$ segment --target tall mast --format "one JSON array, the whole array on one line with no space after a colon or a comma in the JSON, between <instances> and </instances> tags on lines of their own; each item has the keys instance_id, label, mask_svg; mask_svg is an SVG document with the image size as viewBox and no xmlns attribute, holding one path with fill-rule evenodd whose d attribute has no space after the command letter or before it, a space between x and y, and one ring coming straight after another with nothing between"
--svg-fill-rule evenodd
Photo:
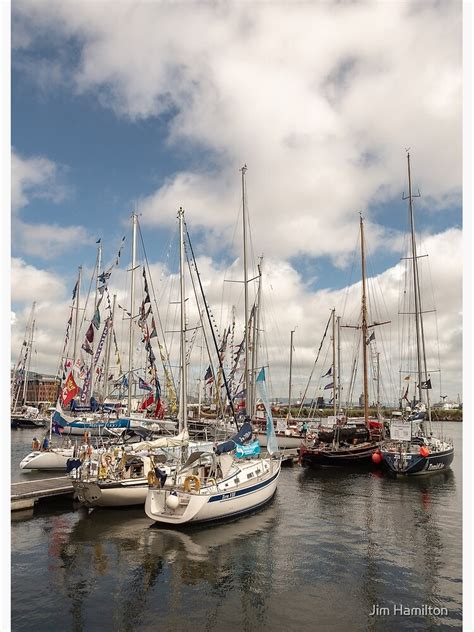
<instances>
[{"instance_id":1,"label":"tall mast","mask_svg":"<svg viewBox=\"0 0 474 632\"><path fill-rule=\"evenodd\" d=\"M198 389L198 420L202 419L201 418L202 396L202 380L203 362L204 338L204 327L202 319L203 314L201 310L200 314L201 330L202 337L201 335L200 358L199 370Z\"/></svg>"},{"instance_id":2,"label":"tall mast","mask_svg":"<svg viewBox=\"0 0 474 632\"><path fill-rule=\"evenodd\" d=\"M332 368L333 386L332 390L333 394L333 414L335 418L337 414L336 389L336 329L335 308L333 308L332 313Z\"/></svg>"},{"instance_id":3,"label":"tall mast","mask_svg":"<svg viewBox=\"0 0 474 632\"><path fill-rule=\"evenodd\" d=\"M261 287L262 279L261 264L264 256L261 256L257 265L258 271L258 284L257 295L254 308L252 336L252 349L251 372L252 396L249 408L249 414L252 419L255 413L256 404L255 387L254 389L258 352L258 336L260 313Z\"/></svg>"},{"instance_id":4,"label":"tall mast","mask_svg":"<svg viewBox=\"0 0 474 632\"><path fill-rule=\"evenodd\" d=\"M109 318L109 326L107 338L106 343L105 355L104 386L104 396L103 400L104 402L108 394L108 383L110 363L110 356L112 345L113 340L114 324L115 311L116 299L116 293L113 296L112 310L111 315Z\"/></svg>"},{"instance_id":5,"label":"tall mast","mask_svg":"<svg viewBox=\"0 0 474 632\"><path fill-rule=\"evenodd\" d=\"M97 254L97 262L96 260L97 268L96 281L95 285L94 306L93 317L95 317L95 313L97 308L98 302L98 294L99 278L101 266L102 256L102 250L101 239L99 239L99 242ZM95 371L94 358L93 354L91 361L90 387L90 396L93 397L94 379ZM94 338L91 344L92 350L94 353Z\"/></svg>"},{"instance_id":6,"label":"tall mast","mask_svg":"<svg viewBox=\"0 0 474 632\"><path fill-rule=\"evenodd\" d=\"M368 416L368 371L367 348L367 330L368 332L367 318L366 287L365 249L364 238L363 219L361 214L360 219L361 252L362 287L362 298L361 302L362 320L362 335L363 357L363 384L364 406L364 417L366 426L369 427Z\"/></svg>"},{"instance_id":7,"label":"tall mast","mask_svg":"<svg viewBox=\"0 0 474 632\"><path fill-rule=\"evenodd\" d=\"M135 278L136 256L136 238L137 216L134 211L132 214L132 254L131 277L131 288L130 311L129 343L128 372L128 387L127 410L127 415L129 416L131 412L132 386L133 358L133 347L134 335L133 328L134 308Z\"/></svg>"},{"instance_id":8,"label":"tall mast","mask_svg":"<svg viewBox=\"0 0 474 632\"><path fill-rule=\"evenodd\" d=\"M289 381L288 404L288 413L287 418L290 419L291 417L291 402L292 380L292 370L293 348L293 335L295 332L295 330L291 330L290 335L290 345L289 368Z\"/></svg>"},{"instance_id":9,"label":"tall mast","mask_svg":"<svg viewBox=\"0 0 474 632\"><path fill-rule=\"evenodd\" d=\"M337 406L340 413L342 408L341 399L341 375L340 371L341 363L341 358L340 337L340 316L337 317Z\"/></svg>"},{"instance_id":10,"label":"tall mast","mask_svg":"<svg viewBox=\"0 0 474 632\"><path fill-rule=\"evenodd\" d=\"M263 260L263 255L262 255L259 262L258 267L259 280L258 284L257 299L257 305L255 333L254 345L255 353L255 363L257 363L258 357L260 330L261 301L262 276ZM254 390L253 396L254 408L253 412L255 413L256 401L255 392ZM255 370L254 372L254 381L255 379Z\"/></svg>"},{"instance_id":11,"label":"tall mast","mask_svg":"<svg viewBox=\"0 0 474 632\"><path fill-rule=\"evenodd\" d=\"M415 235L414 215L413 210L411 177L410 160L410 155L407 151L408 184L409 190L408 201L409 199L409 212L411 236L412 264L413 277L414 295L415 319L416 333L417 363L418 385L419 401L422 402L422 392L421 388L422 380L421 339L420 318L419 291L418 277L417 254Z\"/></svg>"},{"instance_id":12,"label":"tall mast","mask_svg":"<svg viewBox=\"0 0 474 632\"><path fill-rule=\"evenodd\" d=\"M248 281L247 258L247 224L246 203L245 174L247 170L247 166L245 165L241 168L242 180L242 205L243 211L242 215L243 219L243 257L244 279L244 310L245 354L244 385L246 401L246 409L250 401L249 382L249 342L248 319L249 315L248 298Z\"/></svg>"},{"instance_id":13,"label":"tall mast","mask_svg":"<svg viewBox=\"0 0 474 632\"><path fill-rule=\"evenodd\" d=\"M80 290L82 271L82 266L78 266L78 274L77 289L75 299L75 321L74 334L73 357L73 362L75 362L77 358L77 347L79 324L79 306Z\"/></svg>"},{"instance_id":14,"label":"tall mast","mask_svg":"<svg viewBox=\"0 0 474 632\"><path fill-rule=\"evenodd\" d=\"M35 320L33 319L31 324L31 328L28 342L27 351L28 354L27 361L24 371L23 390L23 405L26 405L27 395L28 378L30 370L31 363L31 359L33 348L33 340L34 336ZM34 312L36 303L34 301L32 309L32 317Z\"/></svg>"},{"instance_id":15,"label":"tall mast","mask_svg":"<svg viewBox=\"0 0 474 632\"><path fill-rule=\"evenodd\" d=\"M184 244L184 211L181 206L178 211L180 243L180 292L181 314L180 351L180 369L181 373L180 380L180 395L178 416L179 432L187 428L187 386L186 355L186 327L185 304L185 286L184 273L185 267Z\"/></svg>"},{"instance_id":16,"label":"tall mast","mask_svg":"<svg viewBox=\"0 0 474 632\"><path fill-rule=\"evenodd\" d=\"M378 351L376 357L377 380L377 418L379 421L381 417L380 404L380 354Z\"/></svg>"},{"instance_id":17,"label":"tall mast","mask_svg":"<svg viewBox=\"0 0 474 632\"><path fill-rule=\"evenodd\" d=\"M416 331L418 388L419 400L422 403L422 379L424 370L424 381L428 380L425 343L424 337L423 320L421 301L421 295L416 244L413 204L413 200L411 181L410 154L407 151L408 182L409 188L409 207L412 251L414 294ZM429 394L429 390L426 388L426 395L428 418L431 432L431 410Z\"/></svg>"}]
</instances>

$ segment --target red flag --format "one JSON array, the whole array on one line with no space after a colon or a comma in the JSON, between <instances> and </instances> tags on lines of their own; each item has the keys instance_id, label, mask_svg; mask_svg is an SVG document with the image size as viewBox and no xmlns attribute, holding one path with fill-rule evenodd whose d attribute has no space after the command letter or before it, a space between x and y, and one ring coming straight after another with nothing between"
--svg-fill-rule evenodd
<instances>
[{"instance_id":1,"label":"red flag","mask_svg":"<svg viewBox=\"0 0 474 632\"><path fill-rule=\"evenodd\" d=\"M71 371L66 380L62 390L62 400L63 406L67 406L68 403L76 396L79 391L79 388L75 382Z\"/></svg>"},{"instance_id":2,"label":"red flag","mask_svg":"<svg viewBox=\"0 0 474 632\"><path fill-rule=\"evenodd\" d=\"M158 398L155 409L153 415L154 418L163 419L165 413L165 409L162 403L161 398Z\"/></svg>"},{"instance_id":3,"label":"red flag","mask_svg":"<svg viewBox=\"0 0 474 632\"><path fill-rule=\"evenodd\" d=\"M142 411L147 409L154 401L154 393L150 394L148 398L141 402L139 409L140 410Z\"/></svg>"}]
</instances>

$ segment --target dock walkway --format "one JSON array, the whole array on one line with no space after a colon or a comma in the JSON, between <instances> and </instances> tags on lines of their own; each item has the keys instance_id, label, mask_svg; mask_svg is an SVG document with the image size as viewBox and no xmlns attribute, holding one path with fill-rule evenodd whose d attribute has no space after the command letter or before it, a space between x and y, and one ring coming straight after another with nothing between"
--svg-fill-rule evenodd
<instances>
[{"instance_id":1,"label":"dock walkway","mask_svg":"<svg viewBox=\"0 0 474 632\"><path fill-rule=\"evenodd\" d=\"M34 507L33 506L39 499L57 496L65 496L73 493L73 486L71 480L68 476L61 476L50 478L37 480L11 483L11 511Z\"/></svg>"}]
</instances>

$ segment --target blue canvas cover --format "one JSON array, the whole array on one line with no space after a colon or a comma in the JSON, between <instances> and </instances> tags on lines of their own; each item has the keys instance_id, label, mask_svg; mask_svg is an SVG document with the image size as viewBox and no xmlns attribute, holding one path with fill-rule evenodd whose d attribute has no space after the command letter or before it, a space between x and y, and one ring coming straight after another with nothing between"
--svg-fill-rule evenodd
<instances>
[{"instance_id":1,"label":"blue canvas cover","mask_svg":"<svg viewBox=\"0 0 474 632\"><path fill-rule=\"evenodd\" d=\"M237 434L227 441L220 444L216 446L215 451L217 455L234 450L236 447L236 445L243 445L247 443L251 440L252 436L252 426L250 422L246 421L242 426Z\"/></svg>"},{"instance_id":2,"label":"blue canvas cover","mask_svg":"<svg viewBox=\"0 0 474 632\"><path fill-rule=\"evenodd\" d=\"M235 456L238 458L244 458L258 456L260 453L260 445L258 440L257 440L247 445L242 446L238 444L235 449Z\"/></svg>"}]
</instances>

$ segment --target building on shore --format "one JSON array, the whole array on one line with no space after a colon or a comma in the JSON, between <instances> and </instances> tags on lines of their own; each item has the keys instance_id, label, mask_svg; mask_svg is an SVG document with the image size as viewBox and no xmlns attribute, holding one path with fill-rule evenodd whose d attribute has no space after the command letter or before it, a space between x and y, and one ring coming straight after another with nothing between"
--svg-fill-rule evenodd
<instances>
[{"instance_id":1,"label":"building on shore","mask_svg":"<svg viewBox=\"0 0 474 632\"><path fill-rule=\"evenodd\" d=\"M50 375L33 372L29 371L26 375L27 384L26 387L26 399L25 404L41 408L46 408L55 404L57 399L59 386L57 377ZM20 389L23 390L23 379L21 379Z\"/></svg>"}]
</instances>

